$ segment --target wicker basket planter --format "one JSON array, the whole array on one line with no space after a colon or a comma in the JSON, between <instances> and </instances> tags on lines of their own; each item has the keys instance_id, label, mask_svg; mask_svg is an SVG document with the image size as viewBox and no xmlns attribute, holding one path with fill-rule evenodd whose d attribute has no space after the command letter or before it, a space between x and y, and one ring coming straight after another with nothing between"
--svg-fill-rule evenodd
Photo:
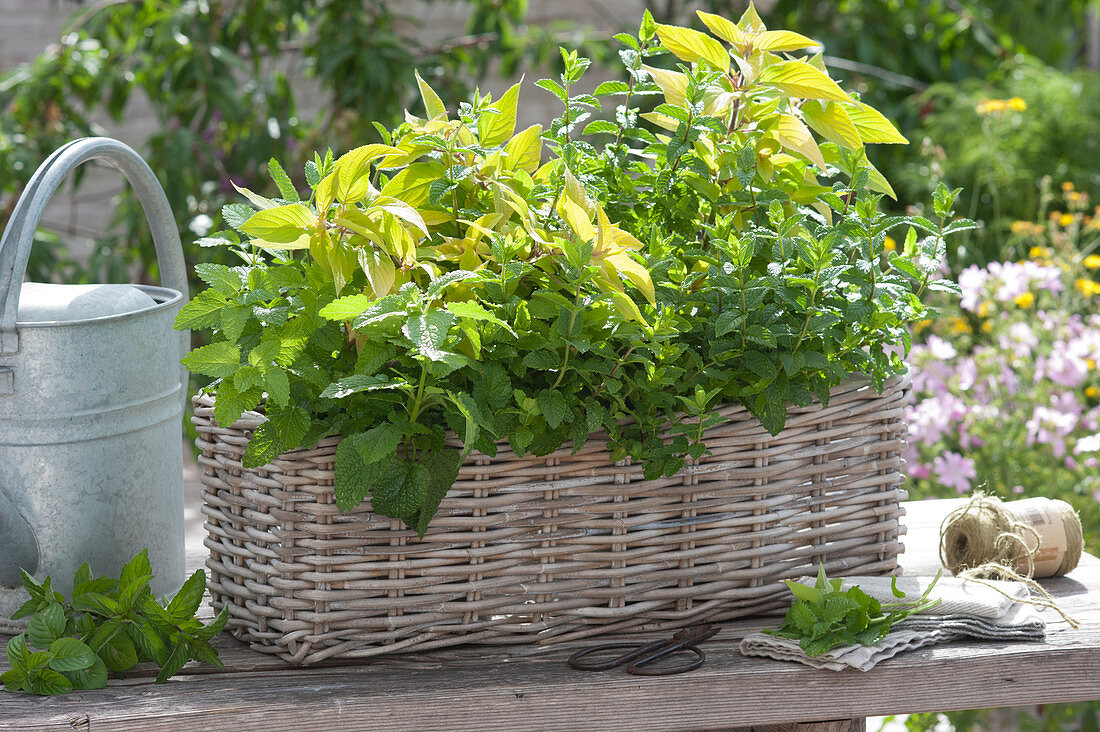
<instances>
[{"instance_id":1,"label":"wicker basket planter","mask_svg":"<svg viewBox=\"0 0 1100 732\"><path fill-rule=\"evenodd\" d=\"M241 459L250 433L264 418L251 411L229 429L214 424L212 398L196 396L194 421L198 427L211 590L215 607L229 606L229 630L258 649L297 663L425 649L462 643L551 643L625 629L661 630L752 614L781 605L782 578L810 574L822 560L830 573L886 573L896 568L904 443L903 404L909 382L894 379L880 395L864 382L838 386L828 407L791 408L785 430L773 438L739 405L722 410L732 421L707 433L711 453L673 478L644 482L639 466L611 462L600 435L594 435L577 456L564 449L548 456L517 458L505 445L495 458L471 454L423 540L391 519L375 515L367 502L347 514L336 510L332 486L334 454L339 438L327 438L310 450L294 450L260 469L242 470Z\"/></svg>"}]
</instances>

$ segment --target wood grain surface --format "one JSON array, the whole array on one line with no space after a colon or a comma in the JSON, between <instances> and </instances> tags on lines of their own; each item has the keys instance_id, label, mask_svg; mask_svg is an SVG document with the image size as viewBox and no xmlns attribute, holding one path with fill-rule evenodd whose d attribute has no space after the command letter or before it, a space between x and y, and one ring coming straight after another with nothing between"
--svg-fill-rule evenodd
<instances>
[{"instance_id":1,"label":"wood grain surface","mask_svg":"<svg viewBox=\"0 0 1100 732\"><path fill-rule=\"evenodd\" d=\"M1100 560L1086 555L1078 569L1065 578L1042 581L1068 612L1083 622L1078 631L1047 613L1048 638L1042 643L960 642L912 651L884 662L869 672L815 670L795 664L740 656L735 647L745 632L776 625L776 618L755 618L724 623L720 634L703 645L708 661L698 670L678 676L643 678L616 671L591 673L570 669L563 661L577 646L467 647L302 668L256 652L228 637L217 640L226 671L192 664L166 685L153 685L154 668L147 665L104 689L46 698L0 693L0 730L326 730L340 729L495 730L573 730L577 729L708 730L748 727L773 732L832 728L791 726L818 720L846 720L874 715L1100 699ZM934 574L936 529L953 502L906 503L908 532L902 566L908 574Z\"/></svg>"}]
</instances>

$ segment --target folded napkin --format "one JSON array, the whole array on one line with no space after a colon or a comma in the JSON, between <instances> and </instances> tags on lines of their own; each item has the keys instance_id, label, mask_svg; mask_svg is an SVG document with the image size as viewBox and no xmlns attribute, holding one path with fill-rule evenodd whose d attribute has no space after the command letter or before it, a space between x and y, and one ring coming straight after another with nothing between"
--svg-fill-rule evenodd
<instances>
[{"instance_id":1,"label":"folded napkin","mask_svg":"<svg viewBox=\"0 0 1100 732\"><path fill-rule=\"evenodd\" d=\"M872 646L856 645L836 648L820 656L808 657L796 641L759 632L748 634L739 645L742 654L797 661L813 667L834 670L853 668L865 671L882 661L904 651L964 637L992 640L1041 640L1045 635L1045 623L1032 606L1025 604L1030 597L1029 588L1018 582L985 580L979 581L941 576L928 598L941 600L926 612L911 615L892 629L882 641ZM891 577L856 577L845 580L844 587L858 585L864 592L884 603L899 602L891 592ZM932 581L931 577L898 577L896 586L907 595L905 600L915 600L922 596ZM803 583L813 585L814 579L802 579Z\"/></svg>"},{"instance_id":2,"label":"folded napkin","mask_svg":"<svg viewBox=\"0 0 1100 732\"><path fill-rule=\"evenodd\" d=\"M757 632L748 634L740 644L739 649L742 654L748 656L761 656L781 660L797 661L811 667L837 671L853 668L863 671L869 670L878 663L902 652L941 642L946 639L939 631L913 630L898 629L891 632L879 643L872 646L854 645L838 647L816 657L807 656L796 640Z\"/></svg>"}]
</instances>

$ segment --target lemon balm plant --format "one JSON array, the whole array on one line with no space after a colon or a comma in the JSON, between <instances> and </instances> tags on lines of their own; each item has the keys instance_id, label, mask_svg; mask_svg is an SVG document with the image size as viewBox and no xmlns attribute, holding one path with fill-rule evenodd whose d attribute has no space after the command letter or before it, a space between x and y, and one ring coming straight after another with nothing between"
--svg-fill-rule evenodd
<instances>
[{"instance_id":1,"label":"lemon balm plant","mask_svg":"<svg viewBox=\"0 0 1100 732\"><path fill-rule=\"evenodd\" d=\"M211 286L180 311L178 327L213 330L213 339L184 358L189 369L213 378L216 421L228 427L247 410L262 409L267 417L251 438L243 467L255 467L331 433L344 436L335 456L335 496L342 510L370 495L373 511L399 519L422 535L465 456L474 449L491 456L505 443L518 455L547 455L568 442L578 451L592 432L607 431L613 460L629 456L644 463L646 477L669 476L705 452L704 430L718 423L717 404L740 401L774 434L783 427L787 403L808 404L852 373L865 372L878 384L905 367L887 348L909 343L904 324L926 316L920 297L926 289L950 288L936 277L946 235L967 225L949 220L951 192L937 193L934 220L881 216L875 191L890 191L863 151L864 142L903 140L886 120L830 81L819 60L786 57L813 42L792 32L765 30L751 7L738 24L702 13L716 38L690 29L656 25L646 13L638 37L620 36L629 81L601 83L594 95L572 94L589 62L565 51L561 79L538 82L562 100L565 112L549 126L515 131L519 84L495 100L478 94L453 117L418 75L425 113L338 159L318 155L304 170L311 191L304 199L278 163L269 166L280 197L270 199L242 189L250 203L228 206L223 215L232 228L202 242L236 249L241 266L198 265L198 275ZM909 223L904 251L884 255L886 231ZM588 118L610 96L619 98L613 120ZM645 61L671 53L678 69L662 69ZM654 96L664 98L650 113L641 111Z\"/></svg>"},{"instance_id":2,"label":"lemon balm plant","mask_svg":"<svg viewBox=\"0 0 1100 732\"><path fill-rule=\"evenodd\" d=\"M198 275L211 285L179 313L178 327L213 328L215 338L183 359L192 370L215 378L217 423L228 425L261 404L269 419L254 433L244 466L261 466L280 453L334 432L345 436L336 455L336 498L342 508L354 507L370 491L374 511L402 519L422 534L458 470L464 451L446 444L449 430L460 435L465 449L495 454L499 438L519 454L549 452L571 439L580 446L591 431L615 418L594 395L632 344L649 339L652 329L639 309L653 300L652 282L640 259L641 242L611 224L602 209L589 206L575 179L555 177L541 163L543 144L539 125L514 134L519 85L496 101L480 96L451 119L434 91L420 80L427 115L384 133L385 143L360 147L335 160L318 156L305 170L313 191L304 202L276 162L270 166L282 198L270 200L242 190L253 206L228 206L224 216L246 239L225 232L212 240L238 249L243 266L198 265Z\"/></svg>"}]
</instances>

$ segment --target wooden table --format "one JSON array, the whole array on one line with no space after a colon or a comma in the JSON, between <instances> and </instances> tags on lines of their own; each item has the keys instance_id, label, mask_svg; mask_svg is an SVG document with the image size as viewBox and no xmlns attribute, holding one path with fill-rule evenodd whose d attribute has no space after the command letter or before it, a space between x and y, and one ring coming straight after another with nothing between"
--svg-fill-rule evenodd
<instances>
[{"instance_id":1,"label":"wooden table","mask_svg":"<svg viewBox=\"0 0 1100 732\"><path fill-rule=\"evenodd\" d=\"M166 685L153 685L154 668L138 667L126 680L112 680L106 689L45 698L0 692L0 730L201 730L266 730L402 729L429 730L725 729L857 731L867 716L1100 699L1100 560L1087 554L1073 574L1042 582L1068 613L1083 622L1077 631L1047 611L1048 637L1044 643L958 642L909 652L884 662L871 671L823 672L796 664L740 656L736 644L746 632L778 624L775 617L725 623L720 635L704 644L708 661L696 671L676 676L644 678L618 671L591 673L572 670L563 661L575 647L529 648L472 647L384 657L365 663L295 668L225 636L217 643L226 671L192 664ZM953 502L933 501L907 503L904 572L931 575L939 565L935 552L938 524Z\"/></svg>"}]
</instances>

